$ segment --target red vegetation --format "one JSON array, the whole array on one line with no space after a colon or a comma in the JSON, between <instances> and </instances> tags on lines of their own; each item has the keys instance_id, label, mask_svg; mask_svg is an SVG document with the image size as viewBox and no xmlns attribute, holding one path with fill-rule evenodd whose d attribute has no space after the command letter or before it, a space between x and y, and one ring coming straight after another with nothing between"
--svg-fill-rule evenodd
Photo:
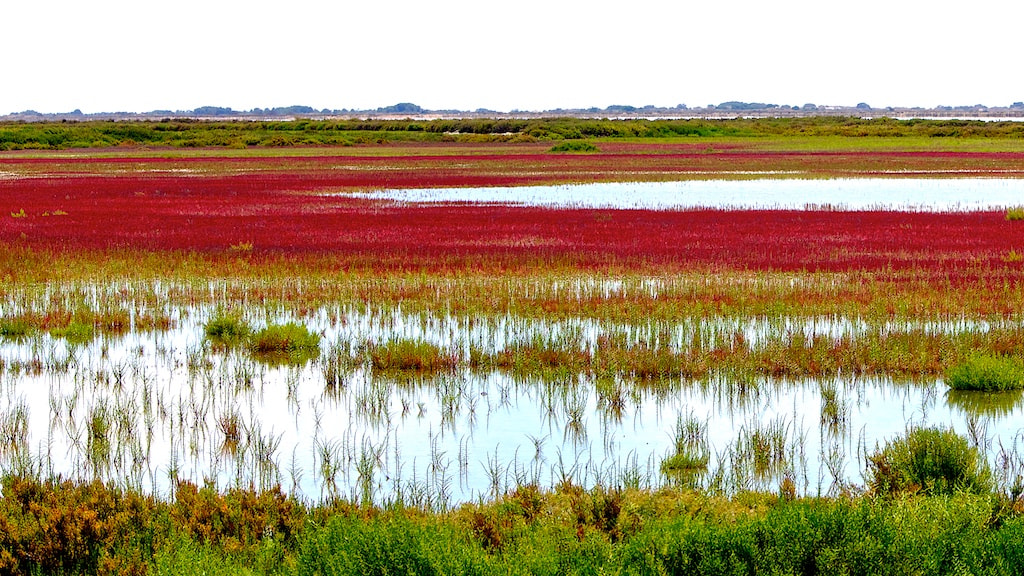
<instances>
[{"instance_id":1,"label":"red vegetation","mask_svg":"<svg viewBox=\"0 0 1024 576\"><path fill-rule=\"evenodd\" d=\"M324 169L325 163L338 164L339 159L139 159L138 163L179 163L195 170L210 165L212 176L142 172L133 161L102 159L50 161L47 175L0 179L0 239L4 244L59 251L125 249L243 254L327 254L343 265L377 264L390 267L509 266L534 265L613 266L630 268L792 270L916 270L937 277L975 276L994 272L1015 277L1020 274L1019 254L1024 252L1024 226L1005 221L1002 213L940 213L694 210L681 212L632 210L561 209L462 205L398 205L317 193L329 189L519 184L549 177L525 171L492 174L457 167L465 157L411 157L403 158L345 158L346 167L365 165L366 169ZM507 166L517 162L516 157L499 155L489 159ZM54 163L60 163L64 175L53 175Z\"/></svg>"}]
</instances>

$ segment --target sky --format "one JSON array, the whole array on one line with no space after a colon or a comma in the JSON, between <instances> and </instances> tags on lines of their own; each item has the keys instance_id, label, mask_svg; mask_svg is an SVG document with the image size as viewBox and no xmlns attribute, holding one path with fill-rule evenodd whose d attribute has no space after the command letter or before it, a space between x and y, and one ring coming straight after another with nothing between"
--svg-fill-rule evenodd
<instances>
[{"instance_id":1,"label":"sky","mask_svg":"<svg viewBox=\"0 0 1024 576\"><path fill-rule=\"evenodd\" d=\"M1018 0L931 1L865 0L856 3L797 0L654 1L504 0L290 0L286 3L255 0L6 0L0 7L0 115L34 109L40 112L138 112L220 106L241 110L297 105L331 109L373 109L407 101L429 109L541 110L632 105L701 107L732 100L787 105L952 106L970 105L1005 106L1024 100L1020 36L1024 4Z\"/></svg>"}]
</instances>

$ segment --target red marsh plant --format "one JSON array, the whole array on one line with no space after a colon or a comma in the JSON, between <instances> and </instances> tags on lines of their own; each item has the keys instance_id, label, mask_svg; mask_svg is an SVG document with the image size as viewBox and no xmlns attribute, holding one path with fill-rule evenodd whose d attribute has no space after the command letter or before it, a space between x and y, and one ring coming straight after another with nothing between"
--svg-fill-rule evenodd
<instances>
[{"instance_id":1,"label":"red marsh plant","mask_svg":"<svg viewBox=\"0 0 1024 576\"><path fill-rule=\"evenodd\" d=\"M43 178L0 181L3 202L24 207L29 217L0 219L0 239L13 247L64 252L126 250L149 252L198 252L252 265L269 256L303 257L328 255L341 266L362 265L381 269L549 266L756 270L834 272L869 270L884 273L914 271L957 282L1000 274L1021 275L1021 267L1003 257L1024 244L1024 227L1007 226L1001 213L931 213L746 210L698 210L674 211L566 209L462 205L404 205L358 200L343 196L315 196L298 193L330 184L306 175L261 174L241 177L142 177ZM60 219L41 215L58 208L68 213ZM231 247L246 246L244 253Z\"/></svg>"}]
</instances>

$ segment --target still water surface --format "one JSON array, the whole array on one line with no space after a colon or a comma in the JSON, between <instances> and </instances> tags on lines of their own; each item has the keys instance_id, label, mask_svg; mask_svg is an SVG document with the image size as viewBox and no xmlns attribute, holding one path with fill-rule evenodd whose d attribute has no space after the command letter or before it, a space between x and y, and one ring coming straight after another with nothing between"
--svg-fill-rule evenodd
<instances>
[{"instance_id":1,"label":"still water surface","mask_svg":"<svg viewBox=\"0 0 1024 576\"><path fill-rule=\"evenodd\" d=\"M573 332L584 348L611 327L585 320L551 321L510 318L486 319L331 308L297 320L323 335L320 356L299 366L268 365L242 351L215 351L204 341L203 324L214 310L196 306L179 315L177 329L97 340L77 347L44 334L25 341L0 341L0 360L6 368L0 377L0 470L11 471L34 465L43 473L88 479L96 477L167 495L174 477L200 482L282 487L314 500L335 496L384 500L397 496L455 503L498 494L524 481L550 487L566 476L581 484L665 483L659 464L672 453L677 425L687 418L704 424L711 458L708 477L721 472L726 488L776 489L784 473L792 474L803 493L827 493L841 484L863 484L864 455L914 424L947 426L980 439L995 463L1000 446L1013 450L1021 437L1022 400L1020 393L996 397L950 394L941 382L900 383L882 379L693 381L676 378L644 384L623 376L600 378L584 374L526 375L465 370L439 375L380 375L361 365L345 372L339 386L330 386L324 371L331 350L354 350L363 344L399 338L425 339L462 354L472 345L493 350L546 333ZM861 320L842 318L767 320L704 319L703 334L744 330L751 346L765 333L856 334L866 328ZM744 438L773 430L782 438L781 463L770 471L753 472L742 460ZM929 323L928 330L959 331L988 330L985 323ZM694 327L680 323L670 346L685 349ZM237 422L234 447L224 422ZM20 432L21 439L8 437L4 431Z\"/></svg>"},{"instance_id":2,"label":"still water surface","mask_svg":"<svg viewBox=\"0 0 1024 576\"><path fill-rule=\"evenodd\" d=\"M793 179L763 178L744 180L696 180L665 182L598 183L571 185L383 190L359 195L368 198L393 200L401 202L482 203L535 206L629 209L747 208L766 209L920 210L957 211L998 210L1024 203L1024 171L1016 178L923 178Z\"/></svg>"}]
</instances>

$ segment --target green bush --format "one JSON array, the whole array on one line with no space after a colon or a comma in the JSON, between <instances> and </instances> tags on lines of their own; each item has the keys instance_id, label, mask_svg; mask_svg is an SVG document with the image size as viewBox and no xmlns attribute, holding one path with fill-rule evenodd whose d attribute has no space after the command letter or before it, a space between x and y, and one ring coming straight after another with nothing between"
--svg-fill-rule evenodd
<instances>
[{"instance_id":1,"label":"green bush","mask_svg":"<svg viewBox=\"0 0 1024 576\"><path fill-rule=\"evenodd\" d=\"M598 152L599 148L591 143L584 141L571 140L569 141L563 142L552 147L548 152Z\"/></svg>"},{"instance_id":2,"label":"green bush","mask_svg":"<svg viewBox=\"0 0 1024 576\"><path fill-rule=\"evenodd\" d=\"M947 371L946 382L953 390L992 391L1003 391L1024 389L1024 365L1018 360L1010 357L982 355L976 355Z\"/></svg>"},{"instance_id":3,"label":"green bush","mask_svg":"<svg viewBox=\"0 0 1024 576\"><path fill-rule=\"evenodd\" d=\"M216 345L229 346L236 346L242 344L251 334L251 327L238 315L219 312L208 321L204 328L205 337Z\"/></svg>"},{"instance_id":4,"label":"green bush","mask_svg":"<svg viewBox=\"0 0 1024 576\"><path fill-rule=\"evenodd\" d=\"M8 319L0 320L0 338L10 340L19 341L28 337L34 330L33 326L25 320L20 318Z\"/></svg>"},{"instance_id":5,"label":"green bush","mask_svg":"<svg viewBox=\"0 0 1024 576\"><path fill-rule=\"evenodd\" d=\"M86 344L92 341L95 336L95 332L93 324L77 321L73 321L66 326L59 328L53 328L50 332L53 337L65 339L69 344L76 345Z\"/></svg>"},{"instance_id":6,"label":"green bush","mask_svg":"<svg viewBox=\"0 0 1024 576\"><path fill-rule=\"evenodd\" d=\"M1012 207L1008 209L1005 217L1007 221L1024 221L1024 206L1018 206L1016 207Z\"/></svg>"},{"instance_id":7,"label":"green bush","mask_svg":"<svg viewBox=\"0 0 1024 576\"><path fill-rule=\"evenodd\" d=\"M250 348L254 354L263 359L275 362L302 363L314 358L319 354L319 348L320 336L310 332L305 326L290 322L285 324L272 324L252 335L250 339Z\"/></svg>"},{"instance_id":8,"label":"green bush","mask_svg":"<svg viewBox=\"0 0 1024 576\"><path fill-rule=\"evenodd\" d=\"M951 430L931 427L922 427L910 430L906 436L887 442L885 447L869 457L869 486L875 494L893 494L919 491L933 495L947 495L962 491L985 495L992 490L991 473L983 456L962 437Z\"/></svg>"}]
</instances>

